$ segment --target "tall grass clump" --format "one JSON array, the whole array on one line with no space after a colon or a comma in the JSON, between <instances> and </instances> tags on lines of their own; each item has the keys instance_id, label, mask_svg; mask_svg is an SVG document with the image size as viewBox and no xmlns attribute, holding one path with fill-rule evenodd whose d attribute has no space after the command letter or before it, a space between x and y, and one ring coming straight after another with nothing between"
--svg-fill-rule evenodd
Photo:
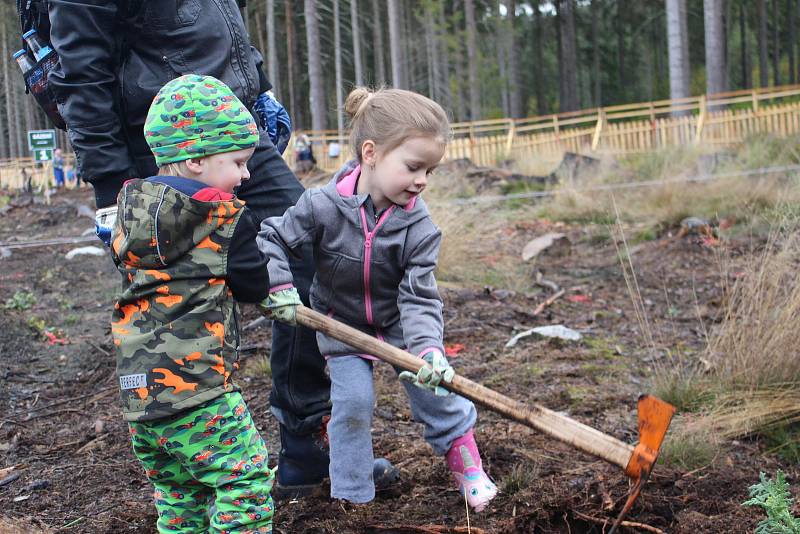
<instances>
[{"instance_id":1,"label":"tall grass clump","mask_svg":"<svg viewBox=\"0 0 800 534\"><path fill-rule=\"evenodd\" d=\"M711 333L704 357L712 365L708 383L716 391L704 423L722 437L733 437L774 431L800 421L800 302L800 281L797 276L800 263L800 221L793 219L777 225L763 249L752 253L745 270L728 290L728 302L724 321Z\"/></svg>"}]
</instances>

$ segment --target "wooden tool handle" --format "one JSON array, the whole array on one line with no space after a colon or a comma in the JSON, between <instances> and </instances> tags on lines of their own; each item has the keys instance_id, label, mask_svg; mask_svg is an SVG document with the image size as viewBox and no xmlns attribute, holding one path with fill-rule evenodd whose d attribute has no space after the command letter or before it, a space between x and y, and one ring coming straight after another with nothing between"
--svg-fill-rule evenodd
<instances>
[{"instance_id":1,"label":"wooden tool handle","mask_svg":"<svg viewBox=\"0 0 800 534\"><path fill-rule=\"evenodd\" d=\"M628 464L634 450L632 446L568 417L538 405L527 406L521 403L463 377L456 375L450 384L442 382L441 386L491 410L515 421L547 434L578 449L603 459L624 469ZM322 332L367 354L373 355L390 364L402 369L416 373L423 366L427 364L424 360L306 307L298 306L296 317L298 323L314 330Z\"/></svg>"}]
</instances>

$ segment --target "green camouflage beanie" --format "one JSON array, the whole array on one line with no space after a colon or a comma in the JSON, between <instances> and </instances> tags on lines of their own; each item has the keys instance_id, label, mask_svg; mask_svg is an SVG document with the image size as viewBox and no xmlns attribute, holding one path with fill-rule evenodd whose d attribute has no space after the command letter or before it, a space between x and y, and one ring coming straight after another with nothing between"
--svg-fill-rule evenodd
<instances>
[{"instance_id":1,"label":"green camouflage beanie","mask_svg":"<svg viewBox=\"0 0 800 534\"><path fill-rule=\"evenodd\" d=\"M159 167L171 163L189 159L255 147L259 138L257 126L252 115L226 84L213 77L191 74L182 76L169 82L161 88L151 104L144 126L145 137Z\"/></svg>"}]
</instances>

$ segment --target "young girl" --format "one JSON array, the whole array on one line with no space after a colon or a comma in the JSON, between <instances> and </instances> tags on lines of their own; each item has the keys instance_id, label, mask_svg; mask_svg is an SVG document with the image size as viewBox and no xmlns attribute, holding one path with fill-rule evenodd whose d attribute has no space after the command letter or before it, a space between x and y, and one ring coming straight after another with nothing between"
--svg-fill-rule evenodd
<instances>
[{"instance_id":1,"label":"young girl","mask_svg":"<svg viewBox=\"0 0 800 534\"><path fill-rule=\"evenodd\" d=\"M310 292L313 309L420 356L430 364L417 374L402 373L414 418L425 425L424 437L436 454L444 455L461 492L476 511L482 511L498 490L484 472L473 432L477 414L473 403L438 386L441 380L450 381L454 373L443 354L442 304L434 277L441 236L419 194L425 189L429 175L442 159L449 136L449 122L443 109L430 99L409 91L385 88L373 93L358 87L348 97L344 108L351 118L351 143L356 157L324 187L309 190L281 217L264 220L257 242L270 259L268 265L271 284L267 307L273 318L295 325L295 307L300 304L288 264L289 255L305 243L313 243L317 273ZM331 496L360 504L374 499L371 423L375 399L372 378L374 355L358 354L355 349L318 332L317 337L321 353L326 357L331 380L332 415L329 423Z\"/></svg>"}]
</instances>

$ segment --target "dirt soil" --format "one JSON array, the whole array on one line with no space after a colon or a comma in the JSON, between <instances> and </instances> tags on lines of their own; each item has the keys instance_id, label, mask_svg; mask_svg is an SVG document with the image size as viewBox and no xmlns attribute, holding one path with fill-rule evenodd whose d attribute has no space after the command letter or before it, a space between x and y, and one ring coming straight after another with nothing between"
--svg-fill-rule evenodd
<instances>
[{"instance_id":1,"label":"dirt soil","mask_svg":"<svg viewBox=\"0 0 800 534\"><path fill-rule=\"evenodd\" d=\"M36 295L33 307L25 311L0 308L0 480L0 532L13 532L154 533L155 518L150 486L133 455L117 401L109 318L119 277L108 255L65 258L66 253L80 244L15 249L0 261L0 305L23 289ZM537 317L531 313L551 293L532 284L526 293L498 288L444 288L447 345L464 347L451 360L459 373L520 400L541 403L632 444L637 437L636 396L648 389L649 370L662 353L645 341L612 242L594 238L586 228L522 220L506 228L497 239L498 250L517 255L527 241L554 228L567 233L573 245L569 255L539 257L535 266L567 292ZM468 520L472 532L521 533L604 532L624 501L629 485L622 471L482 409L477 430L486 468L501 490L487 512L467 516L463 501L451 483L445 464L424 444L393 371L380 364L376 386L378 401L373 433L376 455L385 456L402 470L402 484L365 506L342 506L322 494L301 500L277 502L276 533L375 533L467 532ZM761 516L758 510L740 506L760 472L783 468L792 482L800 472L796 466L783 464L755 440L731 443L711 464L688 473L659 464L627 520L641 525L623 528L622 532L752 532ZM705 326L713 322L722 298L717 250L688 239L643 243L634 254L637 279L656 345L690 349L702 346ZM0 243L80 235L94 223L77 209L93 203L90 190L57 193L49 206L38 201L0 214ZM267 364L270 330L267 326L246 330L243 343L250 346L237 381L272 452L278 449L277 423L269 414ZM508 350L504 343L523 328L560 323L584 333L581 342L560 342L530 336ZM50 341L39 331L46 326L67 344ZM259 317L253 308L245 310L244 325ZM734 253L739 243L726 243ZM492 261L488 253L476 261Z\"/></svg>"}]
</instances>

